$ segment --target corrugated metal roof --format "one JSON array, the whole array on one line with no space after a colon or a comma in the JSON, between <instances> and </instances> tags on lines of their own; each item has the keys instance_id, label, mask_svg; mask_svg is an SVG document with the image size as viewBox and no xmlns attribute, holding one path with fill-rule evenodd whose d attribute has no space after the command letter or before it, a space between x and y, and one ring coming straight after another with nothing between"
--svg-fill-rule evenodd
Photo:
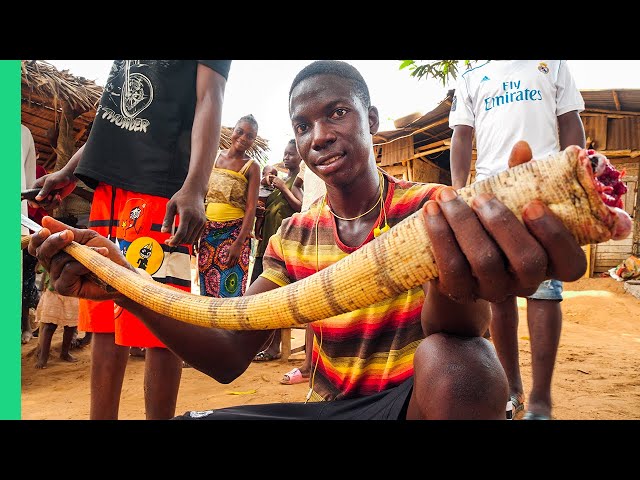
<instances>
[{"instance_id":1,"label":"corrugated metal roof","mask_svg":"<svg viewBox=\"0 0 640 480\"><path fill-rule=\"evenodd\" d=\"M389 142L389 141L403 136L412 134L417 131L424 128L424 131L428 131L433 140L440 140L451 137L451 130L448 126L448 117L453 96L454 90L449 90L446 97L432 110L404 127L399 129L389 131L379 132L373 136L374 144ZM443 122L446 118L447 122Z\"/></svg>"},{"instance_id":2,"label":"corrugated metal roof","mask_svg":"<svg viewBox=\"0 0 640 480\"><path fill-rule=\"evenodd\" d=\"M602 110L628 112L640 112L640 90L636 89L612 89L608 90L580 90L585 103L586 110Z\"/></svg>"}]
</instances>

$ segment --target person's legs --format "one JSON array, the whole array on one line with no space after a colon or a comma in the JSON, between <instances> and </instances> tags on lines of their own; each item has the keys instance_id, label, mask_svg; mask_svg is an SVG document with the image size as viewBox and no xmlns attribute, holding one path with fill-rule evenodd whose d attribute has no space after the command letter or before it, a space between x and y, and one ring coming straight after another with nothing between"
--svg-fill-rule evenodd
<instances>
[{"instance_id":1,"label":"person's legs","mask_svg":"<svg viewBox=\"0 0 640 480\"><path fill-rule=\"evenodd\" d=\"M527 312L531 346L532 370L532 387L529 397L526 417L551 418L552 405L551 392L551 384L554 367L561 334L562 320L562 313L560 304L562 288L561 282L553 280L544 282L548 286L549 291L547 297L552 296L557 299L548 299L528 297L527 302ZM540 290L533 295L539 297L544 295L539 295Z\"/></svg>"},{"instance_id":2,"label":"person's legs","mask_svg":"<svg viewBox=\"0 0 640 480\"><path fill-rule=\"evenodd\" d=\"M81 299L79 300L78 330L86 332L83 342L88 338L91 342L90 407L90 420L114 420L118 418L121 391L130 348L115 345L114 305L112 301L97 302ZM121 195L110 185L100 182L94 193L89 220L89 228L109 239L115 240L115 225L119 224L117 215L122 201Z\"/></svg>"},{"instance_id":3,"label":"person's legs","mask_svg":"<svg viewBox=\"0 0 640 480\"><path fill-rule=\"evenodd\" d=\"M21 343L25 344L29 342L33 336L30 325L29 312L30 308L23 300L22 304L21 319Z\"/></svg>"},{"instance_id":4,"label":"person's legs","mask_svg":"<svg viewBox=\"0 0 640 480\"><path fill-rule=\"evenodd\" d=\"M191 293L191 245L182 244L172 248L164 248L165 242L170 236L170 232L161 232L155 227L162 224L166 212L167 198L117 189L117 195L120 201L117 212L119 226L116 231L119 246L130 264L141 267L158 282ZM131 348L143 349L145 358L144 392L146 415L146 419L167 419L174 416L182 369L182 362L146 327L142 321L125 309L116 309L115 318L115 343L128 354ZM199 258L199 262L205 259Z\"/></svg>"},{"instance_id":5,"label":"person's legs","mask_svg":"<svg viewBox=\"0 0 640 480\"><path fill-rule=\"evenodd\" d=\"M78 360L69 353L73 339L74 335L77 330L75 326L65 326L64 329L61 349L60 358L64 361L71 362L75 362Z\"/></svg>"},{"instance_id":6,"label":"person's legs","mask_svg":"<svg viewBox=\"0 0 640 480\"><path fill-rule=\"evenodd\" d=\"M443 334L432 334L420 343L414 357L414 385L407 409L406 419L482 419L505 420L505 399L508 395L508 384L506 376L494 349L490 342L481 337L460 337Z\"/></svg>"},{"instance_id":7,"label":"person's legs","mask_svg":"<svg viewBox=\"0 0 640 480\"><path fill-rule=\"evenodd\" d=\"M311 362L312 357L314 333L310 326L308 324L305 329L305 357L302 365L291 370L284 374L280 382L287 385L301 383L305 381L308 382L313 370Z\"/></svg>"},{"instance_id":8,"label":"person's legs","mask_svg":"<svg viewBox=\"0 0 640 480\"><path fill-rule=\"evenodd\" d=\"M146 348L144 384L146 420L162 420L172 418L175 414L177 400L182 370L182 360L167 348Z\"/></svg>"},{"instance_id":9,"label":"person's legs","mask_svg":"<svg viewBox=\"0 0 640 480\"><path fill-rule=\"evenodd\" d=\"M279 359L281 355L281 330L277 329L272 341L266 349L260 352L255 356L254 361L267 361ZM253 283L260 275L263 271L263 257L255 257L250 284Z\"/></svg>"},{"instance_id":10,"label":"person's legs","mask_svg":"<svg viewBox=\"0 0 640 480\"><path fill-rule=\"evenodd\" d=\"M281 329L276 329L271 341L267 348L261 351L256 354L253 361L258 362L263 362L276 360L281 358L281 353L280 349L282 334Z\"/></svg>"},{"instance_id":11,"label":"person's legs","mask_svg":"<svg viewBox=\"0 0 640 480\"><path fill-rule=\"evenodd\" d=\"M85 332L84 336L80 339L77 334L77 330L76 329L76 334L74 340L73 338L71 348L82 348L91 343L92 333L93 332Z\"/></svg>"},{"instance_id":12,"label":"person's legs","mask_svg":"<svg viewBox=\"0 0 640 480\"><path fill-rule=\"evenodd\" d=\"M517 305L517 297L513 296L500 303L490 303L491 319L490 328L491 338L509 383L509 395L505 398L505 403L514 397L518 404L513 406L516 410L508 413L512 419L520 418L524 413L524 393L519 363L518 328L519 319Z\"/></svg>"},{"instance_id":13,"label":"person's legs","mask_svg":"<svg viewBox=\"0 0 640 480\"><path fill-rule=\"evenodd\" d=\"M91 365L91 395L90 420L116 420L118 416L121 391L129 353L129 348L115 344L115 334L94 332L92 336Z\"/></svg>"},{"instance_id":14,"label":"person's legs","mask_svg":"<svg viewBox=\"0 0 640 480\"><path fill-rule=\"evenodd\" d=\"M35 368L42 369L46 368L49 356L52 337L57 328L57 325L52 323L42 323L41 326L41 332L39 336L39 348L38 359Z\"/></svg>"}]
</instances>

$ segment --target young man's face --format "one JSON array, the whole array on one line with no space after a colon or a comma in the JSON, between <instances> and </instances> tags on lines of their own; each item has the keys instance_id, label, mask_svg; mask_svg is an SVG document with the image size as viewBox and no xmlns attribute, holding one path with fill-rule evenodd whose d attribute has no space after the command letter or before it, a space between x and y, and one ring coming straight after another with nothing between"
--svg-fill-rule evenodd
<instances>
[{"instance_id":1,"label":"young man's face","mask_svg":"<svg viewBox=\"0 0 640 480\"><path fill-rule=\"evenodd\" d=\"M332 75L315 75L300 82L293 90L290 99L290 115L299 153L309 168L329 185L348 185L367 169L373 155L371 135L377 132L379 122L377 109L373 107L366 108L355 94L351 81Z\"/></svg>"}]
</instances>

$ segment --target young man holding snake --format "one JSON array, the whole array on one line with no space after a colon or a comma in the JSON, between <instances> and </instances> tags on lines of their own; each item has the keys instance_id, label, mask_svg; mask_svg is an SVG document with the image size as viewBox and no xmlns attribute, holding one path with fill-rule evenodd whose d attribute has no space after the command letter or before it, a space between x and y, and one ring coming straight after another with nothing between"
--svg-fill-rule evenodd
<instances>
[{"instance_id":1,"label":"young man holding snake","mask_svg":"<svg viewBox=\"0 0 640 480\"><path fill-rule=\"evenodd\" d=\"M181 419L504 419L504 400L508 394L508 383L492 344L482 336L490 323L488 301L499 301L511 295L531 295L541 281L551 276L567 281L578 279L587 267L584 253L568 229L541 201L530 201L522 210L523 223L491 194L479 195L470 208L451 187L399 181L377 169L371 136L379 129L378 109L371 105L367 86L357 69L342 61L316 61L299 72L290 89L289 110L298 149L307 166L326 183L327 191L309 210L285 219L279 232L272 237L264 258L264 272L249 288L244 296L259 294L301 280L349 255L416 211L421 210L439 270L439 278L371 306L310 324L315 334L309 402L254 405L185 413ZM51 273L55 288L63 294L95 299L110 298L139 317L169 348L195 368L223 383L229 383L247 370L256 353L267 344L274 330L225 330L186 323L156 313L121 294L107 292L87 278L88 270L61 250L73 240L88 245L119 264L134 269L112 244L92 231L71 229L47 217L43 222L46 228L32 238L29 249ZM528 249L527 261L518 261L523 247ZM303 297L282 308L296 309L295 302L310 300ZM315 294L332 297L331 290Z\"/></svg>"}]
</instances>

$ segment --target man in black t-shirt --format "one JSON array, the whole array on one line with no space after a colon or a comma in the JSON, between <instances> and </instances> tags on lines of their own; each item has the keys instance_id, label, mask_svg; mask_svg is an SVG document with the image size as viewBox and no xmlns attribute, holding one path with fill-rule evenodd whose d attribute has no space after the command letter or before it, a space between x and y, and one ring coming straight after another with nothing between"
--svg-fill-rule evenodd
<instances>
[{"instance_id":1,"label":"man in black t-shirt","mask_svg":"<svg viewBox=\"0 0 640 480\"><path fill-rule=\"evenodd\" d=\"M88 227L116 242L129 261L152 275L155 280L187 291L191 290L190 254L192 245L199 237L206 220L203 203L215 153L218 149L224 91L231 60L114 60L87 143L78 150L63 169L38 180L34 185L42 188L35 200L45 207L56 204L73 190L79 178L95 190ZM146 348L145 401L147 419L165 419L174 416L183 363L132 314L108 301L99 302L80 300L79 330L92 332L91 419L117 419L121 391L130 347Z\"/></svg>"}]
</instances>

